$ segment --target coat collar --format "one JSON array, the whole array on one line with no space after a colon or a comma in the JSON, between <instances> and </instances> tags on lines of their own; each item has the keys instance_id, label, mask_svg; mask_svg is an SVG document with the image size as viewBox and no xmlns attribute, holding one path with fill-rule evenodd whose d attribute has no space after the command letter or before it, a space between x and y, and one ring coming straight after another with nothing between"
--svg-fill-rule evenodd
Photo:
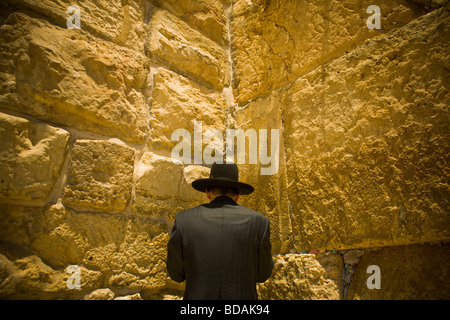
<instances>
[{"instance_id":1,"label":"coat collar","mask_svg":"<svg viewBox=\"0 0 450 320\"><path fill-rule=\"evenodd\" d=\"M223 195L219 196L214 199L210 203L201 205L210 208L214 208L221 207L228 204L231 205L238 205L234 200L227 196Z\"/></svg>"}]
</instances>

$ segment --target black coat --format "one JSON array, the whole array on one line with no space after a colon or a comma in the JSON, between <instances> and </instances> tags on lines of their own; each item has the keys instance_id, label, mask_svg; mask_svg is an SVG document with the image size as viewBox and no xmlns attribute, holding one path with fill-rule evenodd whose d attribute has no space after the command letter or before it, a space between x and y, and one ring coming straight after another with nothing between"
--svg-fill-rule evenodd
<instances>
[{"instance_id":1,"label":"black coat","mask_svg":"<svg viewBox=\"0 0 450 320\"><path fill-rule=\"evenodd\" d=\"M256 283L265 281L270 277L273 267L271 251L269 220L258 212L237 204L230 198L226 196L219 196L209 203L179 212L176 217L168 245L167 264L167 269L171 278L178 282L186 281L184 299L204 300L209 299L247 299L257 300Z\"/></svg>"}]
</instances>

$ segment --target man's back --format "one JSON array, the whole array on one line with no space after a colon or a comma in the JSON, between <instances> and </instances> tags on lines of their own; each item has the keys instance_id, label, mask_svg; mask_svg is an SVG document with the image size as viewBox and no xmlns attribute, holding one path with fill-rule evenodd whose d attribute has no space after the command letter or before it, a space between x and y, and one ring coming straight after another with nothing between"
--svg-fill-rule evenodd
<instances>
[{"instance_id":1,"label":"man's back","mask_svg":"<svg viewBox=\"0 0 450 320\"><path fill-rule=\"evenodd\" d=\"M180 212L176 218L168 248L167 268L170 276L176 281L180 282L186 279L186 287L184 299L257 299L256 282L263 282L270 276L273 266L271 252L269 220L258 212L237 204L230 198L226 196L219 196L210 203Z\"/></svg>"}]
</instances>

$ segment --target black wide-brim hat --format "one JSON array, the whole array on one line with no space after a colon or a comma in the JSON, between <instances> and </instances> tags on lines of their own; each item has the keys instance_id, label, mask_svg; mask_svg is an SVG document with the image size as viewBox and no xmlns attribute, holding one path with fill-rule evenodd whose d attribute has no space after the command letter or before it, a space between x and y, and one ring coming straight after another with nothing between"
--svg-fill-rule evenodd
<instances>
[{"instance_id":1,"label":"black wide-brim hat","mask_svg":"<svg viewBox=\"0 0 450 320\"><path fill-rule=\"evenodd\" d=\"M251 185L238 181L239 179L238 166L234 163L214 163L211 168L210 174L209 178L198 179L192 182L192 187L198 191L205 192L208 187L218 186L219 187L227 187L234 188L238 190L239 194L243 195L247 195L252 193L254 189Z\"/></svg>"}]
</instances>

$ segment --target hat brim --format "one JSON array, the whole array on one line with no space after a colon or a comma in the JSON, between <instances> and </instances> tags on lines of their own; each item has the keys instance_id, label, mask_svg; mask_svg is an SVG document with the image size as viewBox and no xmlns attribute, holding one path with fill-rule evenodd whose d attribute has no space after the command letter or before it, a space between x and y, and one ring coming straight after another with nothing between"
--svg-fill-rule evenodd
<instances>
[{"instance_id":1,"label":"hat brim","mask_svg":"<svg viewBox=\"0 0 450 320\"><path fill-rule=\"evenodd\" d=\"M192 182L192 187L196 190L202 192L206 192L207 187L214 186L220 186L234 188L238 190L239 194L243 195L247 195L252 193L255 189L250 185L245 183L232 180L223 179L209 178L199 179Z\"/></svg>"}]
</instances>

